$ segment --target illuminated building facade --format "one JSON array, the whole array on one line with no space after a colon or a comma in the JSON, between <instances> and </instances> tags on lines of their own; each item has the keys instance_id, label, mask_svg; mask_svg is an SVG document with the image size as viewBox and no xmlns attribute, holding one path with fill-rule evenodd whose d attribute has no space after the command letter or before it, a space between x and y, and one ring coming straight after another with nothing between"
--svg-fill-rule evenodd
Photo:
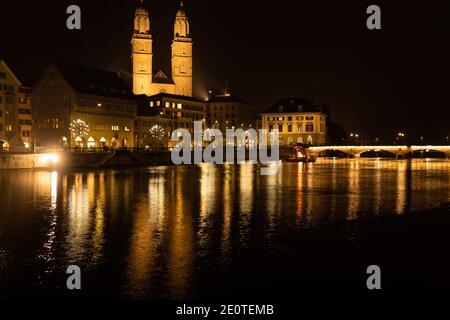
<instances>
[{"instance_id":1,"label":"illuminated building facade","mask_svg":"<svg viewBox=\"0 0 450 320\"><path fill-rule=\"evenodd\" d=\"M231 96L229 93L224 95L214 96L207 101L207 124L209 128L217 128L221 130L224 135L227 129L236 129L240 128L244 130L251 128L258 130L259 124L258 113L256 107L250 103L237 97Z\"/></svg>"},{"instance_id":2,"label":"illuminated building facade","mask_svg":"<svg viewBox=\"0 0 450 320\"><path fill-rule=\"evenodd\" d=\"M269 131L276 129L279 131L279 142L281 146L290 146L299 143L314 145L326 144L327 128L327 115L328 111L326 106L319 106L315 105L305 98L290 98L281 100L271 107L262 113L262 126Z\"/></svg>"},{"instance_id":3,"label":"illuminated building facade","mask_svg":"<svg viewBox=\"0 0 450 320\"><path fill-rule=\"evenodd\" d=\"M122 79L115 73L108 71L62 62L53 62L45 70L33 88L32 92L34 105L33 112L35 123L35 139L36 147L58 147L71 148L76 147L86 149L103 149L130 148L134 147L134 137L133 128L137 104L136 98ZM89 131L81 134L70 128L78 119L88 126Z\"/></svg>"},{"instance_id":4,"label":"illuminated building facade","mask_svg":"<svg viewBox=\"0 0 450 320\"><path fill-rule=\"evenodd\" d=\"M132 50L132 68L133 92L137 95L144 94L148 96L154 95L160 93L165 93L192 97L192 84L193 72L192 68L193 58L193 43L191 38L189 21L185 12L183 3L182 1L176 15L174 25L174 37L172 43L172 56L171 61L172 67L170 79L163 71L153 72L153 42L151 31L150 17L148 11L141 6L136 9L134 21L134 31L131 42Z\"/></svg>"},{"instance_id":5,"label":"illuminated building facade","mask_svg":"<svg viewBox=\"0 0 450 320\"><path fill-rule=\"evenodd\" d=\"M177 129L187 129L193 136L194 125L194 121L202 121L204 129L206 126L206 102L196 98L165 93L162 93L148 97L144 105L141 104L138 109L137 128L136 136L140 138L140 146L148 134L148 126L158 124L165 128L169 138L172 132ZM177 142L169 142L167 146L173 146ZM147 127L143 124L147 123Z\"/></svg>"},{"instance_id":6,"label":"illuminated building facade","mask_svg":"<svg viewBox=\"0 0 450 320\"><path fill-rule=\"evenodd\" d=\"M3 60L0 60L0 150L16 152L28 152L32 146L32 123L31 106L30 89L21 83Z\"/></svg>"}]
</instances>

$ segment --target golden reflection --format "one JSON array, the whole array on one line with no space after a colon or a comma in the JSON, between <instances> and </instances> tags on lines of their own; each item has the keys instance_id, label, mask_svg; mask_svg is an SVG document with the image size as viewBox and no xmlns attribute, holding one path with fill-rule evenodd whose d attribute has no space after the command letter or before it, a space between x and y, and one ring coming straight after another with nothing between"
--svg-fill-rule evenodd
<instances>
[{"instance_id":1,"label":"golden reflection","mask_svg":"<svg viewBox=\"0 0 450 320\"><path fill-rule=\"evenodd\" d=\"M152 272L157 254L157 250L161 245L163 237L165 218L165 214L167 210L165 189L168 180L165 179L164 170L151 175L148 181L148 193L146 197L143 195L137 198L132 211L135 212L131 233L127 272L127 287L132 288L131 296L138 297L145 297L146 292L151 281Z\"/></svg>"},{"instance_id":2,"label":"golden reflection","mask_svg":"<svg viewBox=\"0 0 450 320\"><path fill-rule=\"evenodd\" d=\"M297 220L300 220L302 216L303 204L304 190L303 169L304 163L299 162L297 166L296 181L296 216Z\"/></svg>"},{"instance_id":3,"label":"golden reflection","mask_svg":"<svg viewBox=\"0 0 450 320\"><path fill-rule=\"evenodd\" d=\"M407 162L403 161L402 161L398 163L397 172L397 180L396 185L397 189L396 196L396 213L400 215L404 214L406 208L407 188L407 179L406 177L408 173Z\"/></svg>"},{"instance_id":4,"label":"golden reflection","mask_svg":"<svg viewBox=\"0 0 450 320\"><path fill-rule=\"evenodd\" d=\"M90 201L91 197L90 193L94 193L94 190L89 190L88 185L85 184L84 179L84 175L81 173L76 173L73 178L73 183L70 187L68 199L68 204L67 208L68 212L68 217L67 254L70 260L79 260L88 256L89 236L89 226L91 225L90 208L92 204Z\"/></svg>"},{"instance_id":5,"label":"golden reflection","mask_svg":"<svg viewBox=\"0 0 450 320\"><path fill-rule=\"evenodd\" d=\"M225 168L223 186L223 202L224 204L223 221L222 237L221 242L222 256L225 257L230 253L231 230L232 214L232 206L234 202L234 191L230 184L231 177L232 171L226 169L231 167L228 163Z\"/></svg>"},{"instance_id":6,"label":"golden reflection","mask_svg":"<svg viewBox=\"0 0 450 320\"><path fill-rule=\"evenodd\" d=\"M191 278L193 259L195 254L193 250L192 210L192 205L190 199L186 198L184 194L186 190L192 187L189 180L178 171L176 182L175 207L168 212L175 212L175 219L171 222L170 234L171 240L170 240L168 272L170 285L170 296L174 299L180 299L187 296L190 285L189 281Z\"/></svg>"},{"instance_id":7,"label":"golden reflection","mask_svg":"<svg viewBox=\"0 0 450 320\"><path fill-rule=\"evenodd\" d=\"M254 168L253 164L249 163L243 163L238 166L239 170L239 205L240 203L239 218L240 242L244 245L247 241L248 234L250 230L250 225L251 217L253 206L253 190Z\"/></svg>"},{"instance_id":8,"label":"golden reflection","mask_svg":"<svg viewBox=\"0 0 450 320\"><path fill-rule=\"evenodd\" d=\"M360 200L361 196L360 183L360 165L359 167L360 162L358 160L351 162L350 168L347 170L348 184L348 190L347 194L348 208L346 218L348 220L353 220L357 219L360 209Z\"/></svg>"}]
</instances>

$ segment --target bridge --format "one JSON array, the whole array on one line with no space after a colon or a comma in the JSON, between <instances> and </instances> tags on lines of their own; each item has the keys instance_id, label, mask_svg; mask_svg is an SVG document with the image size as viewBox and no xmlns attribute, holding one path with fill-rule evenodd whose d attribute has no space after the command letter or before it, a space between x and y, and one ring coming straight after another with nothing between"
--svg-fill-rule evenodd
<instances>
[{"instance_id":1,"label":"bridge","mask_svg":"<svg viewBox=\"0 0 450 320\"><path fill-rule=\"evenodd\" d=\"M392 146L318 146L310 147L310 150L315 153L320 153L326 151L339 151L355 157L360 157L363 153L368 152L388 152L394 155L398 158L400 157L404 157L410 154L421 152L440 152L446 155L447 158L450 158L450 146L436 145L418 145L406 146L398 145Z\"/></svg>"}]
</instances>

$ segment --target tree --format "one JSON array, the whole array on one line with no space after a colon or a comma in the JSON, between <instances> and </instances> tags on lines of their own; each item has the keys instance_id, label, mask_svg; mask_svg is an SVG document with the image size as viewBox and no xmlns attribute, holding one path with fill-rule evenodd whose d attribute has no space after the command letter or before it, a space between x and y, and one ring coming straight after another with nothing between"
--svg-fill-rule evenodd
<instances>
[{"instance_id":1,"label":"tree","mask_svg":"<svg viewBox=\"0 0 450 320\"><path fill-rule=\"evenodd\" d=\"M159 125L155 124L149 130L149 135L151 147L155 148L163 146L163 141L166 137L166 133L163 127Z\"/></svg>"},{"instance_id":2,"label":"tree","mask_svg":"<svg viewBox=\"0 0 450 320\"><path fill-rule=\"evenodd\" d=\"M81 142L82 139L87 135L89 131L89 127L87 123L80 119L76 119L78 120L73 120L71 124L70 125L70 130L75 139L76 143Z\"/></svg>"}]
</instances>

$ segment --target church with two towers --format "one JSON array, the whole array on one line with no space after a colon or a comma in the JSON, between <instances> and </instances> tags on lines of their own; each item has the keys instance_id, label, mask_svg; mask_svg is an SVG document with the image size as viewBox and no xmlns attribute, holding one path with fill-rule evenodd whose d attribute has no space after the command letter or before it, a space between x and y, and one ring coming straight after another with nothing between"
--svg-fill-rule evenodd
<instances>
[{"instance_id":1,"label":"church with two towers","mask_svg":"<svg viewBox=\"0 0 450 320\"><path fill-rule=\"evenodd\" d=\"M192 97L193 67L193 44L190 32L189 20L184 9L184 5L182 0L176 15L174 23L174 35L171 47L171 79L161 71L154 72L153 67L153 41L151 31L151 25L149 13L142 5L142 0L141 5L136 10L134 21L134 31L131 42L132 50L132 68L133 90L134 94L139 95L144 94L148 96L163 93Z\"/></svg>"}]
</instances>

